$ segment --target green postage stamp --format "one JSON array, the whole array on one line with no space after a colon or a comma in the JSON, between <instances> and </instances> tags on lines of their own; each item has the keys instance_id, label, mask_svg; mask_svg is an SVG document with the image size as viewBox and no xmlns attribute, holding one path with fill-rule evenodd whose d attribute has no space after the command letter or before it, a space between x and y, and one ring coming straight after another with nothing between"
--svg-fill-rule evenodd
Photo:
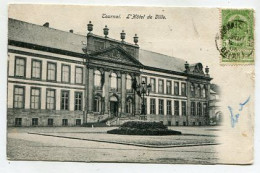
<instances>
[{"instance_id":1,"label":"green postage stamp","mask_svg":"<svg viewBox=\"0 0 260 173\"><path fill-rule=\"evenodd\" d=\"M221 56L221 64L254 64L254 10L250 9L221 9L221 27L220 29L221 39L220 43L222 48L218 48Z\"/></svg>"}]
</instances>

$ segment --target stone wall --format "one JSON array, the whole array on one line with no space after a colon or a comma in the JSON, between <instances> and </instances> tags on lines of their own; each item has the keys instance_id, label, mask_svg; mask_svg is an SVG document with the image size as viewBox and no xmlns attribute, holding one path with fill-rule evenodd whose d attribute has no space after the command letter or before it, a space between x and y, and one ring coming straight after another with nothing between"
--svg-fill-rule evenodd
<instances>
[{"instance_id":1,"label":"stone wall","mask_svg":"<svg viewBox=\"0 0 260 173\"><path fill-rule=\"evenodd\" d=\"M49 110L41 110L21 109L15 109L9 108L7 114L7 120L8 126L15 126L15 119L18 118L22 118L22 122L21 126L32 126L32 119L34 118L38 118L38 126L48 126L48 119L53 119L53 126L62 126L62 120L67 118L68 124L67 126L76 126L76 120L80 120L80 124L84 123L83 122L83 111L73 111Z\"/></svg>"}]
</instances>

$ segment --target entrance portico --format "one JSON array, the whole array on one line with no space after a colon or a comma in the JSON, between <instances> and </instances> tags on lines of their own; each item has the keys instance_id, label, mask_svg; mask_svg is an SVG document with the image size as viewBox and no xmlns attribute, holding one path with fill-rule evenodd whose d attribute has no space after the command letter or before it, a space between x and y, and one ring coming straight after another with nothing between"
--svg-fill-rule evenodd
<instances>
[{"instance_id":1,"label":"entrance portico","mask_svg":"<svg viewBox=\"0 0 260 173\"><path fill-rule=\"evenodd\" d=\"M137 115L137 117L140 113L140 98L132 88L132 81L136 80L140 84L140 70L143 66L138 60L138 51L139 47L136 45L126 45L125 43L107 39L105 39L105 48L97 51L88 50L86 68L87 72L86 74L86 78L88 82L86 86L87 96L87 112L86 114L88 122L100 120L100 117L104 118L113 117L121 117ZM97 38L91 34L87 36L89 39L88 44L96 39L98 40L102 40L104 39ZM128 52L129 48L131 48L132 52ZM95 109L98 107L99 109Z\"/></svg>"}]
</instances>

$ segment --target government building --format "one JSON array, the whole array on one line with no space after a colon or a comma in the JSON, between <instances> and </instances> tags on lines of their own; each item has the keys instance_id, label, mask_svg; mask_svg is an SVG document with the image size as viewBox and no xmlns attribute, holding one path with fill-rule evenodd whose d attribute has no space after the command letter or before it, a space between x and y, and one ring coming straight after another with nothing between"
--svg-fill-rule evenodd
<instances>
[{"instance_id":1,"label":"government building","mask_svg":"<svg viewBox=\"0 0 260 173\"><path fill-rule=\"evenodd\" d=\"M110 125L118 125L124 121L133 120L155 121L170 126L202 126L209 125L210 82L212 79L209 74L209 67L203 67L202 63L190 64L184 60L145 50L140 49L137 35L133 36L133 43L125 42L125 32L120 33L121 40L116 40L108 37L109 29L105 26L103 36L94 34L94 25L90 22L87 26L87 35L76 34L71 30L67 32L51 28L48 23L37 25L9 18L8 27L8 98L7 102L8 107L7 114L8 126L81 126L90 123L99 123L104 122Z\"/></svg>"}]
</instances>

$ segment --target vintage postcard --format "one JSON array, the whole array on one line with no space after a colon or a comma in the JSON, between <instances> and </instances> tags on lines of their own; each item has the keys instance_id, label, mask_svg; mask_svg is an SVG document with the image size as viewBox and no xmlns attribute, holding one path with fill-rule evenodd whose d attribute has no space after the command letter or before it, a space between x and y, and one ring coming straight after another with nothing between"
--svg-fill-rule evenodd
<instances>
[{"instance_id":1,"label":"vintage postcard","mask_svg":"<svg viewBox=\"0 0 260 173\"><path fill-rule=\"evenodd\" d=\"M246 9L159 7L133 7L99 6L10 4L8 15L8 41L7 132L7 160L44 161L138 163L189 164L252 164L254 159L254 90L255 38L254 9Z\"/></svg>"}]
</instances>

